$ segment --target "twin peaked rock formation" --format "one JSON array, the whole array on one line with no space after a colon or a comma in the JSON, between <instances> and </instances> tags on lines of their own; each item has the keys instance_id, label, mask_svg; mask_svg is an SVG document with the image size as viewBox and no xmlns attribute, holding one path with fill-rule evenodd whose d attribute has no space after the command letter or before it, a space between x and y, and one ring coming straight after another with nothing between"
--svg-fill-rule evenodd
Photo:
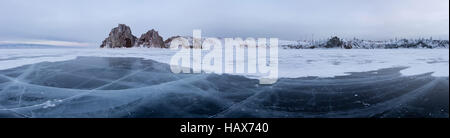
<instances>
[{"instance_id":1,"label":"twin peaked rock formation","mask_svg":"<svg viewBox=\"0 0 450 138\"><path fill-rule=\"evenodd\" d=\"M129 27L124 24L119 24L119 26L115 28L112 29L109 35L102 43L100 47L103 48L124 48L141 47L139 46L147 47L162 48L166 48L165 44L162 37L158 34L158 32L153 29L144 34L143 33L139 39L132 34L130 27Z\"/></svg>"}]
</instances>

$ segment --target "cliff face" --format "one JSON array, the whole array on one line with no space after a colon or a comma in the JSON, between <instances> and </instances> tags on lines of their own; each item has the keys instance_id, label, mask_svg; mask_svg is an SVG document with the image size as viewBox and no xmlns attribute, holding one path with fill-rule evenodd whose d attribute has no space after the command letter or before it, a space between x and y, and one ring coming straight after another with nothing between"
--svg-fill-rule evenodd
<instances>
[{"instance_id":1,"label":"cliff face","mask_svg":"<svg viewBox=\"0 0 450 138\"><path fill-rule=\"evenodd\" d=\"M144 34L142 34L137 43L140 46L148 47L161 48L166 48L163 38L158 34L158 32L153 29Z\"/></svg>"},{"instance_id":2,"label":"cliff face","mask_svg":"<svg viewBox=\"0 0 450 138\"><path fill-rule=\"evenodd\" d=\"M132 33L130 27L129 27L124 24L119 24L118 27L112 29L109 35L102 43L100 47L103 48L130 48L135 46L136 44L137 39Z\"/></svg>"}]
</instances>

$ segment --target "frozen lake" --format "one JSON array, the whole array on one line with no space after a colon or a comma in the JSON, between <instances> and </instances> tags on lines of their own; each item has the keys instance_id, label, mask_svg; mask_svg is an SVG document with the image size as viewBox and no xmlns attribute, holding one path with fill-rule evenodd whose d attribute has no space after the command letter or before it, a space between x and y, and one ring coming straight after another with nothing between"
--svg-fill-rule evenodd
<instances>
[{"instance_id":1,"label":"frozen lake","mask_svg":"<svg viewBox=\"0 0 450 138\"><path fill-rule=\"evenodd\" d=\"M309 50L279 50L279 71L281 78L274 85L259 85L257 80L244 75L210 74L174 74L170 72L168 62L175 51L164 49L0 49L0 117L163 117L220 117L377 117L448 117L449 102L448 61L449 49L404 49L382 50L339 50L335 49Z\"/></svg>"}]
</instances>

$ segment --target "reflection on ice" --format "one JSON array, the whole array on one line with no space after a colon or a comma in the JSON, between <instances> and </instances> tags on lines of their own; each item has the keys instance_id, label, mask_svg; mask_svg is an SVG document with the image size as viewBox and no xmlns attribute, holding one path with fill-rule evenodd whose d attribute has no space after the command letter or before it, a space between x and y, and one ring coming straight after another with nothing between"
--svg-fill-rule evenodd
<instances>
[{"instance_id":1,"label":"reflection on ice","mask_svg":"<svg viewBox=\"0 0 450 138\"><path fill-rule=\"evenodd\" d=\"M298 78L284 78L272 85L259 85L258 80L235 75L197 74L175 74L171 73L168 65L151 60L136 58L79 57L74 60L55 62L44 62L0 71L0 117L206 117L351 117L448 117L448 108L449 87L448 77L431 77L431 73L409 76L402 76L400 72L406 68L390 68L373 71L356 73L346 76L339 76L331 78L306 77Z\"/></svg>"}]
</instances>

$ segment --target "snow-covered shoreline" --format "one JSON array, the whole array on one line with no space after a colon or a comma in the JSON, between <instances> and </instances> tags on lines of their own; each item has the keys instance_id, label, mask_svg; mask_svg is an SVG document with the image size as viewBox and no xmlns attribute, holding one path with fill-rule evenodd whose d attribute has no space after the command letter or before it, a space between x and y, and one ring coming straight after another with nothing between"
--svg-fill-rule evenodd
<instances>
[{"instance_id":1,"label":"snow-covered shoreline","mask_svg":"<svg viewBox=\"0 0 450 138\"><path fill-rule=\"evenodd\" d=\"M426 48L433 49L449 49L449 40L436 40L432 38L426 39L396 39L380 41L368 40L359 39L355 38L351 39L341 39L335 36L335 41L339 42L333 42L332 39L324 40L313 40L295 41L291 41L281 40L279 45L283 48L288 49L306 49L327 48L331 48L331 47L335 48L358 49L396 49L415 48L422 49ZM334 43L340 43L338 44L332 44Z\"/></svg>"}]
</instances>

